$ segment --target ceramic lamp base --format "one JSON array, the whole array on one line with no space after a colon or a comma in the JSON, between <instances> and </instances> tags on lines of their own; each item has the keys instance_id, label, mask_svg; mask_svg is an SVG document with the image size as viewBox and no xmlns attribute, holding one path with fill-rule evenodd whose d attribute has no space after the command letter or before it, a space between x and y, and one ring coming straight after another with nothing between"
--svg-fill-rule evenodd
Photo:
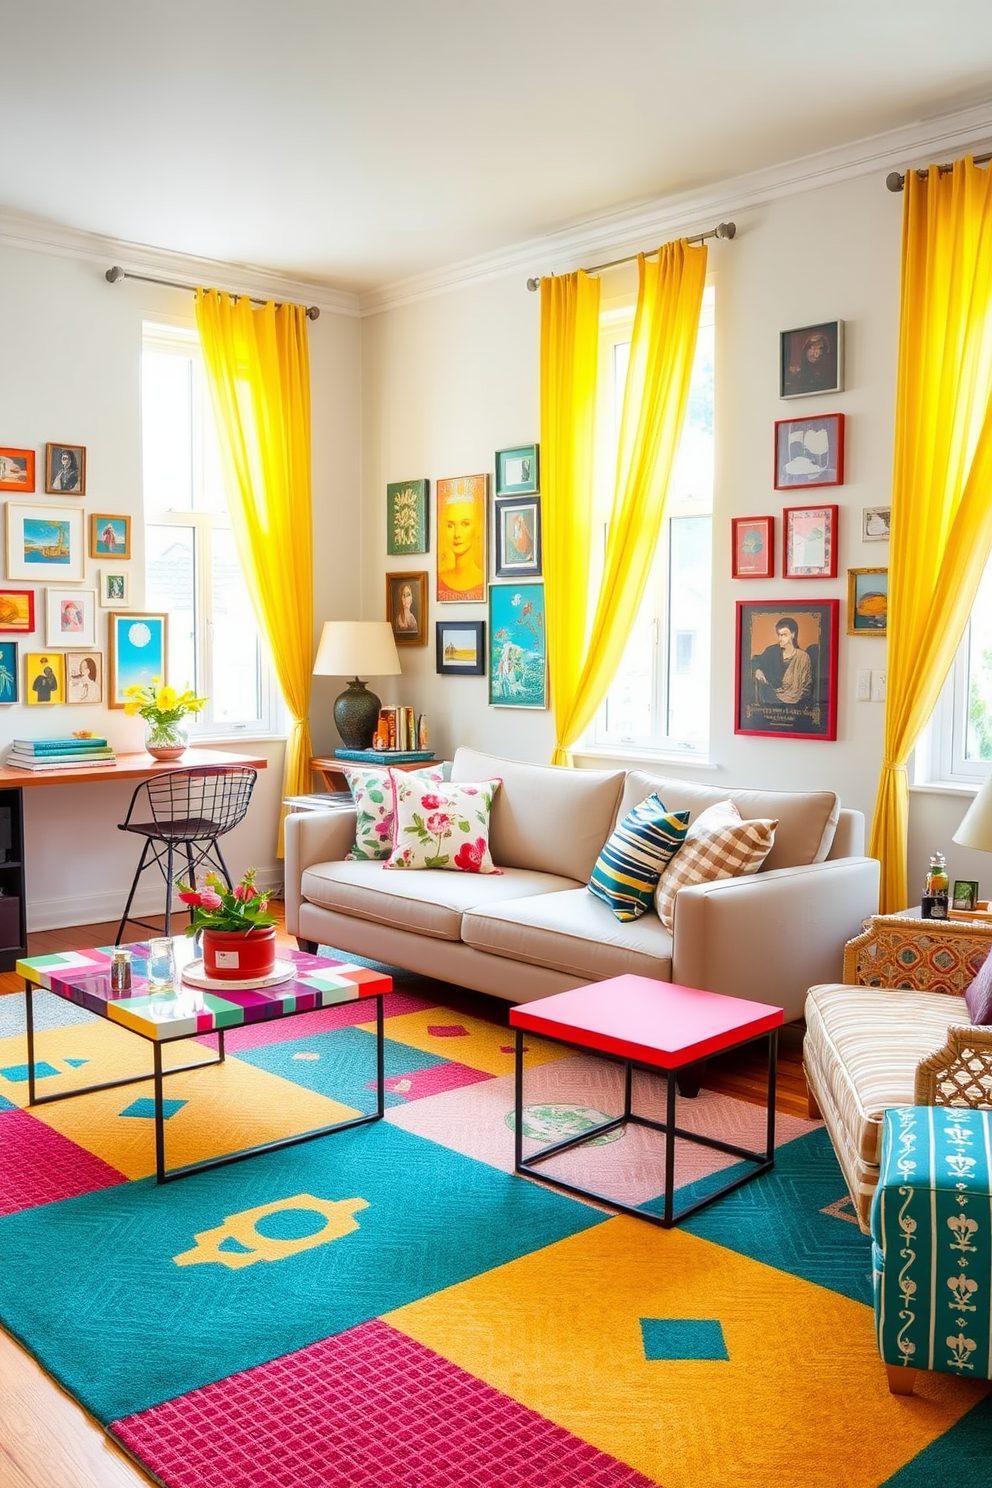
<instances>
[{"instance_id":1,"label":"ceramic lamp base","mask_svg":"<svg viewBox=\"0 0 992 1488\"><path fill-rule=\"evenodd\" d=\"M349 749L364 750L371 746L375 732L381 706L379 698L367 688L357 677L350 682L346 691L340 694L333 705L334 720L344 746Z\"/></svg>"}]
</instances>

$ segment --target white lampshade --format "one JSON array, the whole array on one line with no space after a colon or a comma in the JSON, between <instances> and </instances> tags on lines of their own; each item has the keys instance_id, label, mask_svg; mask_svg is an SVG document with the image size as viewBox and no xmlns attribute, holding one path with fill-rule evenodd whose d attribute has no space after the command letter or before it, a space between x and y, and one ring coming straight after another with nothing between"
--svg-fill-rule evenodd
<instances>
[{"instance_id":1,"label":"white lampshade","mask_svg":"<svg viewBox=\"0 0 992 1488\"><path fill-rule=\"evenodd\" d=\"M313 670L314 674L344 677L359 677L396 675L402 672L392 629L388 621L329 621L324 623Z\"/></svg>"},{"instance_id":2,"label":"white lampshade","mask_svg":"<svg viewBox=\"0 0 992 1488\"><path fill-rule=\"evenodd\" d=\"M959 845L992 853L992 775L982 786L962 820L952 840Z\"/></svg>"}]
</instances>

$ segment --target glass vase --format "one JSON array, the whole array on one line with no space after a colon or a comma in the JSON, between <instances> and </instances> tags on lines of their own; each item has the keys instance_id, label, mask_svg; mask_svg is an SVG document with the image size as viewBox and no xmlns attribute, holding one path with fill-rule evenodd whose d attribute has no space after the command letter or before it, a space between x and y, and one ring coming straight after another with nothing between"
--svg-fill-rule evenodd
<instances>
[{"instance_id":1,"label":"glass vase","mask_svg":"<svg viewBox=\"0 0 992 1488\"><path fill-rule=\"evenodd\" d=\"M181 757L188 745L188 733L182 721L167 722L159 720L147 720L145 732L145 749L153 758L160 760L174 760Z\"/></svg>"}]
</instances>

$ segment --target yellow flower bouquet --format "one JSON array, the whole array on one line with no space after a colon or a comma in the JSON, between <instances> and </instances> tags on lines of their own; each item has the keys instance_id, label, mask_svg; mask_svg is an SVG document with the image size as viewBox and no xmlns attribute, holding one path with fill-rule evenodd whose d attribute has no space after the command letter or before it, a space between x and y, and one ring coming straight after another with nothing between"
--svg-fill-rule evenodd
<instances>
[{"instance_id":1,"label":"yellow flower bouquet","mask_svg":"<svg viewBox=\"0 0 992 1488\"><path fill-rule=\"evenodd\" d=\"M186 747L189 738L181 721L188 715L200 712L208 700L204 697L199 697L190 689L181 692L163 683L161 678L153 677L150 685L133 685L124 689L124 712L130 716L142 716L146 721L145 746L149 753L160 759L178 758Z\"/></svg>"}]
</instances>

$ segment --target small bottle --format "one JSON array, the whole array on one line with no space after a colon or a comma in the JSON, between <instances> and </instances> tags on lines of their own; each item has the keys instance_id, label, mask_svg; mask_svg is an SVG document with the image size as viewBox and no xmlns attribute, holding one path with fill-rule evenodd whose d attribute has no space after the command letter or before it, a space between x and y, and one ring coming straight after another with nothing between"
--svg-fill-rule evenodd
<instances>
[{"instance_id":1,"label":"small bottle","mask_svg":"<svg viewBox=\"0 0 992 1488\"><path fill-rule=\"evenodd\" d=\"M112 957L110 977L112 991L119 992L131 990L131 952L122 948L115 948Z\"/></svg>"},{"instance_id":2,"label":"small bottle","mask_svg":"<svg viewBox=\"0 0 992 1488\"><path fill-rule=\"evenodd\" d=\"M949 881L944 855L937 851L931 856L921 903L922 918L947 920L948 912Z\"/></svg>"}]
</instances>

